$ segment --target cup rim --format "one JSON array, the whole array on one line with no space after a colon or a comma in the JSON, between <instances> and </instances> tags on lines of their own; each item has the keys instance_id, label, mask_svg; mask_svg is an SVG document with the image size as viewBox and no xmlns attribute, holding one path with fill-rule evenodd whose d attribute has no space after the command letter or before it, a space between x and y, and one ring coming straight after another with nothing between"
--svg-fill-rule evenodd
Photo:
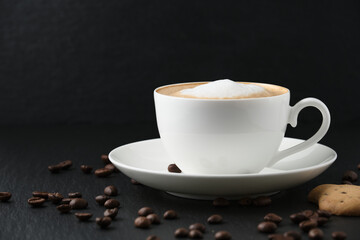
<instances>
[{"instance_id":1,"label":"cup rim","mask_svg":"<svg viewBox=\"0 0 360 240\"><path fill-rule=\"evenodd\" d=\"M218 102L223 101L229 102L227 101L257 101L265 99L273 98L277 98L287 95L285 94L290 94L290 90L287 88L279 85L267 83L253 82L241 81L237 81L235 82L244 83L252 83L256 84L273 86L282 88L286 90L287 91L283 93L278 95L263 97L250 98L230 99L217 99L211 98L213 99L199 98L189 98L176 96L172 96L159 93L158 90L167 87L185 84L189 84L208 83L212 81L200 81L198 82L188 82L169 84L158 87L154 90L154 96L156 95L161 96L166 98L183 100L188 101L214 101Z\"/></svg>"}]
</instances>

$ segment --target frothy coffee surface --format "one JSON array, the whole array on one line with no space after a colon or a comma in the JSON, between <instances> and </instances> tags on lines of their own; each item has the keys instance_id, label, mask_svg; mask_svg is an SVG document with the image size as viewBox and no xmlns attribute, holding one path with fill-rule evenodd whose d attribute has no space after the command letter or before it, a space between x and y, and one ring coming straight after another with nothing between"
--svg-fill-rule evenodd
<instances>
[{"instance_id":1,"label":"frothy coffee surface","mask_svg":"<svg viewBox=\"0 0 360 240\"><path fill-rule=\"evenodd\" d=\"M179 97L189 98L210 99L233 99L252 98L267 97L284 94L288 91L287 89L282 87L268 84L252 83L244 83L236 82L226 79L211 82L197 83L189 83L173 85L158 89L157 92L161 94Z\"/></svg>"}]
</instances>

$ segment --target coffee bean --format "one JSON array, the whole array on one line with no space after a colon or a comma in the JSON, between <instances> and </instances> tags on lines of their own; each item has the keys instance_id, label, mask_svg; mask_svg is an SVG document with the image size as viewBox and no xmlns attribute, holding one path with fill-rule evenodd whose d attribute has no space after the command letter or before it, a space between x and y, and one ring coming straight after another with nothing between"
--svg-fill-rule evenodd
<instances>
[{"instance_id":1,"label":"coffee bean","mask_svg":"<svg viewBox=\"0 0 360 240\"><path fill-rule=\"evenodd\" d=\"M131 183L135 185L140 185L142 184L138 182L134 179L131 179Z\"/></svg>"},{"instance_id":2,"label":"coffee bean","mask_svg":"<svg viewBox=\"0 0 360 240\"><path fill-rule=\"evenodd\" d=\"M95 201L100 205L102 205L100 206L104 205L105 202L110 199L110 197L105 195L100 195L95 197Z\"/></svg>"},{"instance_id":3,"label":"coffee bean","mask_svg":"<svg viewBox=\"0 0 360 240\"><path fill-rule=\"evenodd\" d=\"M100 217L96 218L96 223L102 228L106 228L111 224L112 220L110 217Z\"/></svg>"},{"instance_id":4,"label":"coffee bean","mask_svg":"<svg viewBox=\"0 0 360 240\"><path fill-rule=\"evenodd\" d=\"M151 224L150 220L143 216L140 216L136 218L134 222L135 227L140 228L149 228Z\"/></svg>"},{"instance_id":5,"label":"coffee bean","mask_svg":"<svg viewBox=\"0 0 360 240\"><path fill-rule=\"evenodd\" d=\"M325 210L322 210L318 209L317 212L319 216L319 217L323 217L330 218L332 214L329 212Z\"/></svg>"},{"instance_id":6,"label":"coffee bean","mask_svg":"<svg viewBox=\"0 0 360 240\"><path fill-rule=\"evenodd\" d=\"M172 219L176 219L177 217L177 213L173 210L167 210L163 215L164 219L170 220Z\"/></svg>"},{"instance_id":7,"label":"coffee bean","mask_svg":"<svg viewBox=\"0 0 360 240\"><path fill-rule=\"evenodd\" d=\"M322 226L326 224L328 222L328 218L324 217L319 217L315 219L317 222L318 226Z\"/></svg>"},{"instance_id":8,"label":"coffee bean","mask_svg":"<svg viewBox=\"0 0 360 240\"><path fill-rule=\"evenodd\" d=\"M87 221L94 215L91 213L82 213L79 212L74 214L80 221Z\"/></svg>"},{"instance_id":9,"label":"coffee bean","mask_svg":"<svg viewBox=\"0 0 360 240\"><path fill-rule=\"evenodd\" d=\"M200 223L193 223L195 224L191 224L189 227L189 230L197 230L203 233L205 233L206 228L204 224Z\"/></svg>"},{"instance_id":10,"label":"coffee bean","mask_svg":"<svg viewBox=\"0 0 360 240\"><path fill-rule=\"evenodd\" d=\"M109 217L113 219L117 216L118 212L118 208L114 208L110 209L106 209L104 213L104 215L105 217Z\"/></svg>"},{"instance_id":11,"label":"coffee bean","mask_svg":"<svg viewBox=\"0 0 360 240\"><path fill-rule=\"evenodd\" d=\"M52 166L48 166L48 170L52 173L58 173L62 168L62 166L58 165L50 165Z\"/></svg>"},{"instance_id":12,"label":"coffee bean","mask_svg":"<svg viewBox=\"0 0 360 240\"><path fill-rule=\"evenodd\" d=\"M353 185L353 183L349 181L345 180L344 181L343 179L342 184L351 185Z\"/></svg>"},{"instance_id":13,"label":"coffee bean","mask_svg":"<svg viewBox=\"0 0 360 240\"><path fill-rule=\"evenodd\" d=\"M58 211L60 211L62 213L67 213L71 211L71 206L68 204L62 204L56 207Z\"/></svg>"},{"instance_id":14,"label":"coffee bean","mask_svg":"<svg viewBox=\"0 0 360 240\"><path fill-rule=\"evenodd\" d=\"M291 237L282 235L283 234L270 234L269 236L268 234L268 239L271 240L295 240Z\"/></svg>"},{"instance_id":15,"label":"coffee bean","mask_svg":"<svg viewBox=\"0 0 360 240\"><path fill-rule=\"evenodd\" d=\"M73 198L64 198L61 200L61 204L70 204L70 203L72 199Z\"/></svg>"},{"instance_id":16,"label":"coffee bean","mask_svg":"<svg viewBox=\"0 0 360 240\"><path fill-rule=\"evenodd\" d=\"M310 218L314 213L314 211L310 210L305 210L301 212L308 218Z\"/></svg>"},{"instance_id":17,"label":"coffee bean","mask_svg":"<svg viewBox=\"0 0 360 240\"><path fill-rule=\"evenodd\" d=\"M295 213L290 215L290 218L293 223L297 224L306 220L308 220L308 216L307 218L302 212L298 212L300 213Z\"/></svg>"},{"instance_id":18,"label":"coffee bean","mask_svg":"<svg viewBox=\"0 0 360 240\"><path fill-rule=\"evenodd\" d=\"M146 240L162 240L160 238L155 235L151 235L147 237Z\"/></svg>"},{"instance_id":19,"label":"coffee bean","mask_svg":"<svg viewBox=\"0 0 360 240\"><path fill-rule=\"evenodd\" d=\"M174 235L177 238L187 238L189 234L189 230L185 228L179 228L175 230Z\"/></svg>"},{"instance_id":20,"label":"coffee bean","mask_svg":"<svg viewBox=\"0 0 360 240\"><path fill-rule=\"evenodd\" d=\"M43 198L37 197L33 197L28 199L28 204L29 204L33 207L40 207L45 201L45 199Z\"/></svg>"},{"instance_id":21,"label":"coffee bean","mask_svg":"<svg viewBox=\"0 0 360 240\"><path fill-rule=\"evenodd\" d=\"M264 220L266 221L270 221L275 223L278 224L282 221L282 217L281 217L276 214L272 213L268 213L268 214L264 216Z\"/></svg>"},{"instance_id":22,"label":"coffee bean","mask_svg":"<svg viewBox=\"0 0 360 240\"><path fill-rule=\"evenodd\" d=\"M110 175L111 175L112 171L108 169L104 168L99 168L101 169L96 169L95 172L94 172L97 177L106 177Z\"/></svg>"},{"instance_id":23,"label":"coffee bean","mask_svg":"<svg viewBox=\"0 0 360 240\"><path fill-rule=\"evenodd\" d=\"M150 214L145 217L148 218L150 220L151 224L160 224L160 219L158 215L154 213Z\"/></svg>"},{"instance_id":24,"label":"coffee bean","mask_svg":"<svg viewBox=\"0 0 360 240\"><path fill-rule=\"evenodd\" d=\"M301 240L301 238L302 238L300 233L296 231L287 231L289 232L285 232L284 235L284 236L288 237L292 237L293 239L294 240Z\"/></svg>"},{"instance_id":25,"label":"coffee bean","mask_svg":"<svg viewBox=\"0 0 360 240\"><path fill-rule=\"evenodd\" d=\"M0 192L0 201L2 202L6 202L11 198L12 194L9 192Z\"/></svg>"},{"instance_id":26,"label":"coffee bean","mask_svg":"<svg viewBox=\"0 0 360 240\"><path fill-rule=\"evenodd\" d=\"M83 195L79 192L74 192L72 193L68 193L68 197L71 198L81 198L82 196Z\"/></svg>"},{"instance_id":27,"label":"coffee bean","mask_svg":"<svg viewBox=\"0 0 360 240\"><path fill-rule=\"evenodd\" d=\"M307 232L311 230L312 228L316 228L317 226L317 222L312 220L306 220L301 222L300 222L299 226L301 230L302 229L305 232Z\"/></svg>"},{"instance_id":28,"label":"coffee bean","mask_svg":"<svg viewBox=\"0 0 360 240\"><path fill-rule=\"evenodd\" d=\"M262 207L270 205L272 201L270 197L265 196L261 196L256 198L253 200L253 205L256 206Z\"/></svg>"},{"instance_id":29,"label":"coffee bean","mask_svg":"<svg viewBox=\"0 0 360 240\"><path fill-rule=\"evenodd\" d=\"M104 166L106 167L103 168L106 168L110 170L115 173L121 172L111 163L108 164Z\"/></svg>"},{"instance_id":30,"label":"coffee bean","mask_svg":"<svg viewBox=\"0 0 360 240\"><path fill-rule=\"evenodd\" d=\"M80 167L83 173L88 174L92 172L93 168L91 166L87 165L81 165L81 167Z\"/></svg>"},{"instance_id":31,"label":"coffee bean","mask_svg":"<svg viewBox=\"0 0 360 240\"><path fill-rule=\"evenodd\" d=\"M188 234L189 238L194 239L202 239L203 237L203 233L201 231L197 230L190 230L189 235Z\"/></svg>"},{"instance_id":32,"label":"coffee bean","mask_svg":"<svg viewBox=\"0 0 360 240\"><path fill-rule=\"evenodd\" d=\"M250 198L243 198L239 200L238 203L239 205L244 206L248 206L252 205L252 199Z\"/></svg>"},{"instance_id":33,"label":"coffee bean","mask_svg":"<svg viewBox=\"0 0 360 240\"><path fill-rule=\"evenodd\" d=\"M111 163L108 157L109 156L104 154L102 155L101 156L101 160L102 160L104 164L108 164Z\"/></svg>"},{"instance_id":34,"label":"coffee bean","mask_svg":"<svg viewBox=\"0 0 360 240\"><path fill-rule=\"evenodd\" d=\"M87 208L88 204L88 203L85 199L81 198L75 198L71 200L69 204L70 205L72 209L83 209Z\"/></svg>"},{"instance_id":35,"label":"coffee bean","mask_svg":"<svg viewBox=\"0 0 360 240\"><path fill-rule=\"evenodd\" d=\"M168 167L168 171L174 173L181 173L182 172L178 167L176 164L170 164Z\"/></svg>"},{"instance_id":36,"label":"coffee bean","mask_svg":"<svg viewBox=\"0 0 360 240\"><path fill-rule=\"evenodd\" d=\"M360 164L357 165L358 170L360 170Z\"/></svg>"},{"instance_id":37,"label":"coffee bean","mask_svg":"<svg viewBox=\"0 0 360 240\"><path fill-rule=\"evenodd\" d=\"M272 233L276 231L277 227L277 225L275 223L271 222L261 222L257 227L258 231L265 233Z\"/></svg>"},{"instance_id":38,"label":"coffee bean","mask_svg":"<svg viewBox=\"0 0 360 240\"><path fill-rule=\"evenodd\" d=\"M120 202L118 200L114 199L110 199L108 200L104 203L104 206L109 209L114 208L116 208L120 206Z\"/></svg>"},{"instance_id":39,"label":"coffee bean","mask_svg":"<svg viewBox=\"0 0 360 240\"><path fill-rule=\"evenodd\" d=\"M215 233L215 239L218 240L230 240L232 237L230 233L226 231L219 231Z\"/></svg>"},{"instance_id":40,"label":"coffee bean","mask_svg":"<svg viewBox=\"0 0 360 240\"><path fill-rule=\"evenodd\" d=\"M310 239L319 240L323 239L324 235L323 231L321 229L317 228L314 228L310 230L308 234L308 235Z\"/></svg>"},{"instance_id":41,"label":"coffee bean","mask_svg":"<svg viewBox=\"0 0 360 240\"><path fill-rule=\"evenodd\" d=\"M63 196L59 193L48 193L48 198L52 203L56 204L61 202L63 198Z\"/></svg>"},{"instance_id":42,"label":"coffee bean","mask_svg":"<svg viewBox=\"0 0 360 240\"><path fill-rule=\"evenodd\" d=\"M222 207L229 206L230 204L230 203L227 199L223 198L217 198L213 200L213 206L218 207Z\"/></svg>"},{"instance_id":43,"label":"coffee bean","mask_svg":"<svg viewBox=\"0 0 360 240\"><path fill-rule=\"evenodd\" d=\"M346 170L348 171L345 171L343 175L342 180L346 180L351 182L355 182L358 178L358 174L351 170Z\"/></svg>"},{"instance_id":44,"label":"coffee bean","mask_svg":"<svg viewBox=\"0 0 360 240\"><path fill-rule=\"evenodd\" d=\"M58 166L62 167L60 168L64 170L65 170L70 168L72 165L72 161L70 160L66 160L64 161L59 163Z\"/></svg>"},{"instance_id":45,"label":"coffee bean","mask_svg":"<svg viewBox=\"0 0 360 240\"><path fill-rule=\"evenodd\" d=\"M118 195L118 191L116 187L112 185L108 186L104 189L104 194L110 196L116 196Z\"/></svg>"},{"instance_id":46,"label":"coffee bean","mask_svg":"<svg viewBox=\"0 0 360 240\"><path fill-rule=\"evenodd\" d=\"M45 192L36 191L32 192L33 197L40 197L41 198L48 199L48 192Z\"/></svg>"},{"instance_id":47,"label":"coffee bean","mask_svg":"<svg viewBox=\"0 0 360 240\"><path fill-rule=\"evenodd\" d=\"M138 210L138 215L141 216L146 216L152 213L154 213L153 209L152 209L149 207L142 207L142 208Z\"/></svg>"},{"instance_id":48,"label":"coffee bean","mask_svg":"<svg viewBox=\"0 0 360 240\"><path fill-rule=\"evenodd\" d=\"M334 240L345 240L347 238L347 234L345 232L339 231L335 231L334 233L333 231L331 235Z\"/></svg>"},{"instance_id":49,"label":"coffee bean","mask_svg":"<svg viewBox=\"0 0 360 240\"><path fill-rule=\"evenodd\" d=\"M223 219L221 215L218 215L217 214L210 216L207 220L207 222L210 224L217 224L222 223Z\"/></svg>"}]
</instances>

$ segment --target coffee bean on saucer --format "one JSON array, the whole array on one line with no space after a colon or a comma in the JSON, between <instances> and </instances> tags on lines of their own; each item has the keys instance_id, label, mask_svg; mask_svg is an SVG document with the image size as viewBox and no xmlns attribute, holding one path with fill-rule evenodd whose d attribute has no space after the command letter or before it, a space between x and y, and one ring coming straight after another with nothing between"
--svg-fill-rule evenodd
<instances>
[{"instance_id":1,"label":"coffee bean on saucer","mask_svg":"<svg viewBox=\"0 0 360 240\"><path fill-rule=\"evenodd\" d=\"M75 198L71 200L69 204L70 205L72 209L83 209L87 208L88 204L88 203L85 199L81 198Z\"/></svg>"},{"instance_id":2,"label":"coffee bean on saucer","mask_svg":"<svg viewBox=\"0 0 360 240\"><path fill-rule=\"evenodd\" d=\"M181 173L182 172L178 167L176 164L170 164L168 167L168 171L174 173Z\"/></svg>"},{"instance_id":3,"label":"coffee bean on saucer","mask_svg":"<svg viewBox=\"0 0 360 240\"><path fill-rule=\"evenodd\" d=\"M111 163L108 164L104 166L106 167L103 168L106 168L110 170L115 173L118 173L120 171Z\"/></svg>"},{"instance_id":4,"label":"coffee bean on saucer","mask_svg":"<svg viewBox=\"0 0 360 240\"><path fill-rule=\"evenodd\" d=\"M229 206L230 204L230 203L227 199L223 198L217 198L213 200L213 206L218 207L222 207Z\"/></svg>"},{"instance_id":5,"label":"coffee bean on saucer","mask_svg":"<svg viewBox=\"0 0 360 240\"><path fill-rule=\"evenodd\" d=\"M59 193L48 193L48 198L52 203L56 204L61 202L63 198L63 196Z\"/></svg>"},{"instance_id":6,"label":"coffee bean on saucer","mask_svg":"<svg viewBox=\"0 0 360 240\"><path fill-rule=\"evenodd\" d=\"M310 210L305 210L301 212L308 218L310 218L314 213L314 211Z\"/></svg>"},{"instance_id":7,"label":"coffee bean on saucer","mask_svg":"<svg viewBox=\"0 0 360 240\"><path fill-rule=\"evenodd\" d=\"M61 200L61 204L70 204L70 203L72 199L73 198L64 198Z\"/></svg>"},{"instance_id":8,"label":"coffee bean on saucer","mask_svg":"<svg viewBox=\"0 0 360 240\"><path fill-rule=\"evenodd\" d=\"M176 212L173 210L167 210L163 215L164 219L170 220L172 219L176 219L178 217Z\"/></svg>"},{"instance_id":9,"label":"coffee bean on saucer","mask_svg":"<svg viewBox=\"0 0 360 240\"><path fill-rule=\"evenodd\" d=\"M112 220L110 217L100 217L96 218L96 222L98 226L99 225L102 228L106 228L111 224Z\"/></svg>"},{"instance_id":10,"label":"coffee bean on saucer","mask_svg":"<svg viewBox=\"0 0 360 240\"><path fill-rule=\"evenodd\" d=\"M268 234L268 239L271 240L294 240L293 238L288 236L284 236L283 234L270 234L269 236Z\"/></svg>"},{"instance_id":11,"label":"coffee bean on saucer","mask_svg":"<svg viewBox=\"0 0 360 240\"><path fill-rule=\"evenodd\" d=\"M142 207L142 208L138 210L138 215L141 216L146 216L152 213L154 213L153 209L152 209L149 207Z\"/></svg>"},{"instance_id":12,"label":"coffee bean on saucer","mask_svg":"<svg viewBox=\"0 0 360 240\"><path fill-rule=\"evenodd\" d=\"M272 213L268 213L268 214L264 216L264 220L266 221L270 221L275 223L278 224L282 221L282 217L281 217L276 214Z\"/></svg>"},{"instance_id":13,"label":"coffee bean on saucer","mask_svg":"<svg viewBox=\"0 0 360 240\"><path fill-rule=\"evenodd\" d=\"M58 173L62 168L62 166L58 165L50 165L49 167L48 165L48 170L52 173Z\"/></svg>"},{"instance_id":14,"label":"coffee bean on saucer","mask_svg":"<svg viewBox=\"0 0 360 240\"><path fill-rule=\"evenodd\" d=\"M159 216L157 214L153 213L146 216L146 218L148 218L150 220L151 224L160 224L161 221L160 220Z\"/></svg>"},{"instance_id":15,"label":"coffee bean on saucer","mask_svg":"<svg viewBox=\"0 0 360 240\"><path fill-rule=\"evenodd\" d=\"M64 160L66 161L61 162L58 164L61 168L63 170L69 169L72 165L72 161L70 160Z\"/></svg>"},{"instance_id":16,"label":"coffee bean on saucer","mask_svg":"<svg viewBox=\"0 0 360 240\"><path fill-rule=\"evenodd\" d=\"M104 164L108 164L111 163L108 157L109 156L104 154L102 155L101 156L101 160L102 160Z\"/></svg>"},{"instance_id":17,"label":"coffee bean on saucer","mask_svg":"<svg viewBox=\"0 0 360 240\"><path fill-rule=\"evenodd\" d=\"M135 185L140 185L142 184L138 182L134 179L131 179L131 183Z\"/></svg>"},{"instance_id":18,"label":"coffee bean on saucer","mask_svg":"<svg viewBox=\"0 0 360 240\"><path fill-rule=\"evenodd\" d=\"M253 205L256 206L262 207L270 205L272 201L270 197L266 196L260 196L254 199L253 200Z\"/></svg>"},{"instance_id":19,"label":"coffee bean on saucer","mask_svg":"<svg viewBox=\"0 0 360 240\"><path fill-rule=\"evenodd\" d=\"M112 171L106 168L99 168L101 169L96 169L95 172L94 172L97 177L106 177L110 175L111 175Z\"/></svg>"},{"instance_id":20,"label":"coffee bean on saucer","mask_svg":"<svg viewBox=\"0 0 360 240\"><path fill-rule=\"evenodd\" d=\"M344 181L343 179L342 184L351 185L353 185L353 183L349 181L345 180Z\"/></svg>"},{"instance_id":21,"label":"coffee bean on saucer","mask_svg":"<svg viewBox=\"0 0 360 240\"><path fill-rule=\"evenodd\" d=\"M99 205L103 206L106 201L110 199L110 197L105 195L100 195L95 197L95 200Z\"/></svg>"},{"instance_id":22,"label":"coffee bean on saucer","mask_svg":"<svg viewBox=\"0 0 360 240\"><path fill-rule=\"evenodd\" d=\"M203 233L201 231L197 230L190 230L189 233L189 238L194 239L202 239L203 237Z\"/></svg>"},{"instance_id":23,"label":"coffee bean on saucer","mask_svg":"<svg viewBox=\"0 0 360 240\"><path fill-rule=\"evenodd\" d=\"M217 224L222 223L223 219L224 218L220 215L216 214L212 215L207 219L207 221L210 225L211 224Z\"/></svg>"},{"instance_id":24,"label":"coffee bean on saucer","mask_svg":"<svg viewBox=\"0 0 360 240\"><path fill-rule=\"evenodd\" d=\"M347 238L347 234L345 232L339 231L335 231L334 233L333 231L331 235L334 240L345 240Z\"/></svg>"},{"instance_id":25,"label":"coffee bean on saucer","mask_svg":"<svg viewBox=\"0 0 360 240\"><path fill-rule=\"evenodd\" d=\"M197 230L203 233L205 233L206 228L204 224L200 223L193 223L195 224L191 224L189 227L189 230Z\"/></svg>"},{"instance_id":26,"label":"coffee bean on saucer","mask_svg":"<svg viewBox=\"0 0 360 240\"><path fill-rule=\"evenodd\" d=\"M290 215L290 218L293 223L297 224L306 220L308 220L308 217L305 216L304 213L300 212L299 213L295 213Z\"/></svg>"},{"instance_id":27,"label":"coffee bean on saucer","mask_svg":"<svg viewBox=\"0 0 360 240\"><path fill-rule=\"evenodd\" d=\"M321 217L330 218L332 214L329 212L325 210L322 210L318 209L317 212L319 217Z\"/></svg>"},{"instance_id":28,"label":"coffee bean on saucer","mask_svg":"<svg viewBox=\"0 0 360 240\"><path fill-rule=\"evenodd\" d=\"M348 171L345 171L343 175L342 180L346 180L351 182L355 182L358 178L358 174L351 170L346 170Z\"/></svg>"},{"instance_id":29,"label":"coffee bean on saucer","mask_svg":"<svg viewBox=\"0 0 360 240\"><path fill-rule=\"evenodd\" d=\"M56 209L62 213L67 213L71 211L71 206L68 204L62 204L56 207Z\"/></svg>"},{"instance_id":30,"label":"coffee bean on saucer","mask_svg":"<svg viewBox=\"0 0 360 240\"><path fill-rule=\"evenodd\" d=\"M118 208L114 208L110 209L106 209L104 213L104 215L105 217L109 217L113 219L117 216L118 212Z\"/></svg>"},{"instance_id":31,"label":"coffee bean on saucer","mask_svg":"<svg viewBox=\"0 0 360 240\"><path fill-rule=\"evenodd\" d=\"M215 239L218 240L230 240L232 237L230 233L226 231L219 231L215 233Z\"/></svg>"},{"instance_id":32,"label":"coffee bean on saucer","mask_svg":"<svg viewBox=\"0 0 360 240\"><path fill-rule=\"evenodd\" d=\"M91 213L82 213L79 212L74 214L80 221L87 221L94 215Z\"/></svg>"},{"instance_id":33,"label":"coffee bean on saucer","mask_svg":"<svg viewBox=\"0 0 360 240\"><path fill-rule=\"evenodd\" d=\"M301 233L300 233L296 231L290 230L292 231L288 231L284 233L284 236L288 237L292 237L293 239L294 240L301 240L302 236L301 238Z\"/></svg>"},{"instance_id":34,"label":"coffee bean on saucer","mask_svg":"<svg viewBox=\"0 0 360 240\"><path fill-rule=\"evenodd\" d=\"M263 233L272 233L276 231L277 227L277 226L274 222L270 222L269 221L265 222L261 222L257 227L258 231L259 231Z\"/></svg>"},{"instance_id":35,"label":"coffee bean on saucer","mask_svg":"<svg viewBox=\"0 0 360 240\"><path fill-rule=\"evenodd\" d=\"M238 203L240 206L248 206L252 205L252 199L250 198L243 198L239 200Z\"/></svg>"},{"instance_id":36,"label":"coffee bean on saucer","mask_svg":"<svg viewBox=\"0 0 360 240\"><path fill-rule=\"evenodd\" d=\"M311 230L312 228L316 228L317 226L317 221L310 220L306 220L301 222L300 222L299 226L301 230L302 229L305 232L307 232Z\"/></svg>"},{"instance_id":37,"label":"coffee bean on saucer","mask_svg":"<svg viewBox=\"0 0 360 240\"><path fill-rule=\"evenodd\" d=\"M319 226L323 226L324 225L329 221L328 218L324 217L320 217L313 219L316 220L318 225Z\"/></svg>"},{"instance_id":38,"label":"coffee bean on saucer","mask_svg":"<svg viewBox=\"0 0 360 240\"><path fill-rule=\"evenodd\" d=\"M324 235L323 231L321 229L317 228L314 228L310 230L308 234L308 235L310 239L319 240L323 239Z\"/></svg>"},{"instance_id":39,"label":"coffee bean on saucer","mask_svg":"<svg viewBox=\"0 0 360 240\"><path fill-rule=\"evenodd\" d=\"M147 237L146 240L162 240L160 238L155 235L151 235Z\"/></svg>"},{"instance_id":40,"label":"coffee bean on saucer","mask_svg":"<svg viewBox=\"0 0 360 240\"><path fill-rule=\"evenodd\" d=\"M112 208L116 208L120 206L120 202L118 200L114 199L111 199L107 200L104 204L105 208L111 209Z\"/></svg>"},{"instance_id":41,"label":"coffee bean on saucer","mask_svg":"<svg viewBox=\"0 0 360 240\"><path fill-rule=\"evenodd\" d=\"M0 201L2 202L6 202L11 198L12 194L9 192L0 192Z\"/></svg>"},{"instance_id":42,"label":"coffee bean on saucer","mask_svg":"<svg viewBox=\"0 0 360 240\"><path fill-rule=\"evenodd\" d=\"M116 187L112 185L108 186L104 189L104 194L110 196L114 196L118 195L118 191Z\"/></svg>"},{"instance_id":43,"label":"coffee bean on saucer","mask_svg":"<svg viewBox=\"0 0 360 240\"><path fill-rule=\"evenodd\" d=\"M71 198L81 198L82 196L83 195L79 192L71 192L73 193L68 193L68 197Z\"/></svg>"},{"instance_id":44,"label":"coffee bean on saucer","mask_svg":"<svg viewBox=\"0 0 360 240\"><path fill-rule=\"evenodd\" d=\"M48 199L48 192L45 192L36 191L32 192L33 197L40 197L41 198Z\"/></svg>"},{"instance_id":45,"label":"coffee bean on saucer","mask_svg":"<svg viewBox=\"0 0 360 240\"><path fill-rule=\"evenodd\" d=\"M43 198L37 197L33 197L28 199L28 204L29 204L33 207L40 207L45 201L45 199Z\"/></svg>"},{"instance_id":46,"label":"coffee bean on saucer","mask_svg":"<svg viewBox=\"0 0 360 240\"><path fill-rule=\"evenodd\" d=\"M140 228L149 228L151 224L150 220L143 216L140 216L136 218L134 222L135 227Z\"/></svg>"},{"instance_id":47,"label":"coffee bean on saucer","mask_svg":"<svg viewBox=\"0 0 360 240\"><path fill-rule=\"evenodd\" d=\"M179 228L175 230L174 235L177 238L187 238L189 234L189 230L185 228Z\"/></svg>"},{"instance_id":48,"label":"coffee bean on saucer","mask_svg":"<svg viewBox=\"0 0 360 240\"><path fill-rule=\"evenodd\" d=\"M88 174L92 172L93 168L91 166L85 165L81 165L81 167L80 167L83 173Z\"/></svg>"}]
</instances>

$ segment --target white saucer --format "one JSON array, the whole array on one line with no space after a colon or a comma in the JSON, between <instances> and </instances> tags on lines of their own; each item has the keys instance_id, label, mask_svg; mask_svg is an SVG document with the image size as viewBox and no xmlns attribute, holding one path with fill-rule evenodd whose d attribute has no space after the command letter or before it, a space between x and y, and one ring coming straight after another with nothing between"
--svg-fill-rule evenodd
<instances>
[{"instance_id":1,"label":"white saucer","mask_svg":"<svg viewBox=\"0 0 360 240\"><path fill-rule=\"evenodd\" d=\"M316 177L328 168L336 159L337 155L335 151L328 147L320 144L316 144L310 148L281 160L271 168L266 168L259 173L253 174L209 175L201 175L181 173L169 173L167 170L168 165L172 163L164 149L160 139L152 139L128 144L117 148L111 151L109 155L110 161L121 171L129 177L134 179L143 184L157 189L165 191L177 196L196 199L212 199L216 197L225 197L229 199L236 199L246 196L265 195L296 186L306 182ZM285 149L304 141L298 139L288 138L284 138L282 143L280 149Z\"/></svg>"}]
</instances>

